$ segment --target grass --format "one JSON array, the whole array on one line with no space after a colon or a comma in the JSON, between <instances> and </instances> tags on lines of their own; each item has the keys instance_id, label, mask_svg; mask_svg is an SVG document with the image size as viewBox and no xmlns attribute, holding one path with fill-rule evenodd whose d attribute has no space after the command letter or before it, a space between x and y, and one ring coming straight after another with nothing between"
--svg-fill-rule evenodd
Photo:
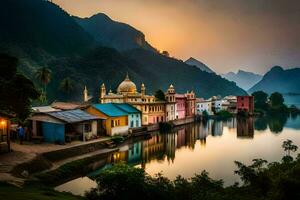
<instances>
[{"instance_id":1,"label":"grass","mask_svg":"<svg viewBox=\"0 0 300 200\"><path fill-rule=\"evenodd\" d=\"M35 200L80 200L84 199L83 197L75 196L71 194L67 193L65 193L57 192L52 189L48 188L38 185L35 184L31 185L26 185L22 188L17 187L6 183L0 182L0 195L1 199L6 200L12 199L15 200L22 200L26 199Z\"/></svg>"}]
</instances>

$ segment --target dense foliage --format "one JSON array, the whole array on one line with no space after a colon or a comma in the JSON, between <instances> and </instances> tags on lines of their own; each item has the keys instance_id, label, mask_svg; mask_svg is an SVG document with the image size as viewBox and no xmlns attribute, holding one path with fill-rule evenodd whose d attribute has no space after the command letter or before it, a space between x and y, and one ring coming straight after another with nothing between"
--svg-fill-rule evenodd
<instances>
[{"instance_id":1,"label":"dense foliage","mask_svg":"<svg viewBox=\"0 0 300 200\"><path fill-rule=\"evenodd\" d=\"M254 96L254 100L255 108L256 112L262 113L266 113L270 115L285 115L289 113L289 112L293 112L297 114L297 108L292 106L290 109L284 104L285 101L282 94L277 92L272 93L269 97L268 94L262 91L257 91L251 94Z\"/></svg>"},{"instance_id":2,"label":"dense foliage","mask_svg":"<svg viewBox=\"0 0 300 200\"><path fill-rule=\"evenodd\" d=\"M196 175L188 180L180 176L172 181L159 174L154 177L149 176L143 169L131 167L124 164L117 164L110 168L104 170L96 179L99 186L86 193L86 197L91 200L110 200L114 199L118 200L133 199L163 199L186 200L239 200L268 199L273 200L296 199L300 199L300 192L298 189L300 186L300 155L295 160L290 154L291 151L296 151L297 147L290 141L285 141L283 147L287 154L283 157L281 162L277 162L269 163L265 160L261 159L254 159L252 163L248 166L240 162L235 161L237 168L235 172L240 177L243 182L241 186L237 184L224 188L222 180L215 180L211 179L206 171Z\"/></svg>"},{"instance_id":3,"label":"dense foliage","mask_svg":"<svg viewBox=\"0 0 300 200\"><path fill-rule=\"evenodd\" d=\"M29 115L31 110L31 104L32 100L39 98L39 94L31 80L21 74L17 72L17 66L18 62L16 58L6 55L0 53L0 69L1 73L0 78L0 92L1 96L0 101L0 113L5 113L9 115L14 115L22 121L26 119Z\"/></svg>"}]
</instances>

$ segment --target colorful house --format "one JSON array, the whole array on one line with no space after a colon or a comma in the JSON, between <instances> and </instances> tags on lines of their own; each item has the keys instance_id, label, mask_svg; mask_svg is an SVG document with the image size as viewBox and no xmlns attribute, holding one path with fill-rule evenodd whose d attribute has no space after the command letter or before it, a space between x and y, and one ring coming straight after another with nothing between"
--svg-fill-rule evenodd
<instances>
[{"instance_id":1,"label":"colorful house","mask_svg":"<svg viewBox=\"0 0 300 200\"><path fill-rule=\"evenodd\" d=\"M237 96L237 112L246 112L252 114L254 111L254 97L252 96Z\"/></svg>"},{"instance_id":2,"label":"colorful house","mask_svg":"<svg viewBox=\"0 0 300 200\"><path fill-rule=\"evenodd\" d=\"M175 95L176 103L175 107L176 111L176 119L184 119L186 116L186 98L184 94L177 94Z\"/></svg>"},{"instance_id":3,"label":"colorful house","mask_svg":"<svg viewBox=\"0 0 300 200\"><path fill-rule=\"evenodd\" d=\"M129 128L140 128L142 126L141 117L141 111L140 111L133 106L129 104L125 103L120 103L118 104L113 104L116 106L120 109L128 113L128 122Z\"/></svg>"},{"instance_id":4,"label":"colorful house","mask_svg":"<svg viewBox=\"0 0 300 200\"><path fill-rule=\"evenodd\" d=\"M129 127L128 122L128 113L112 103L108 103L104 104L95 104L87 108L85 111L91 114L105 119L102 123L102 125L107 135L113 136L116 135L127 135Z\"/></svg>"},{"instance_id":5,"label":"colorful house","mask_svg":"<svg viewBox=\"0 0 300 200\"><path fill-rule=\"evenodd\" d=\"M187 92L185 95L186 99L186 117L191 117L195 115L196 101L195 93L192 90L191 92Z\"/></svg>"},{"instance_id":6,"label":"colorful house","mask_svg":"<svg viewBox=\"0 0 300 200\"><path fill-rule=\"evenodd\" d=\"M211 100L207 100L201 99L200 98L196 100L196 112L198 115L202 115L205 111L208 115L212 115L213 114L212 107L212 102Z\"/></svg>"},{"instance_id":7,"label":"colorful house","mask_svg":"<svg viewBox=\"0 0 300 200\"><path fill-rule=\"evenodd\" d=\"M81 140L86 141L97 137L97 121L100 120L101 122L101 118L87 113L81 110L77 109L75 110L61 111L39 112L37 111L33 113L30 119L32 122L32 139L39 138L43 141L53 143L53 142L62 144L68 141L77 140ZM49 109L43 109L48 110Z\"/></svg>"}]
</instances>

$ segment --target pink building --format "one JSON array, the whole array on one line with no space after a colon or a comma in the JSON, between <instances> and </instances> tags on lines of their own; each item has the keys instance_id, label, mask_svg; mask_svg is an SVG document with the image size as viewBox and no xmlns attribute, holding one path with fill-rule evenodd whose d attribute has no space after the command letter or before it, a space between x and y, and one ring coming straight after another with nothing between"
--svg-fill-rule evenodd
<instances>
[{"instance_id":1,"label":"pink building","mask_svg":"<svg viewBox=\"0 0 300 200\"><path fill-rule=\"evenodd\" d=\"M175 107L176 111L176 119L184 119L186 116L186 96L183 94L177 94L175 95L176 103Z\"/></svg>"}]
</instances>

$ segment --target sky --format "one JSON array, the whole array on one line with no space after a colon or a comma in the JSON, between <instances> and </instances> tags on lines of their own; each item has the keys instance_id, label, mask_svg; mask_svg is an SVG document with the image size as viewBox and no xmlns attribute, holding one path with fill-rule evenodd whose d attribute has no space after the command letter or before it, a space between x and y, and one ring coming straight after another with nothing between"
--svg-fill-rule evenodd
<instances>
[{"instance_id":1,"label":"sky","mask_svg":"<svg viewBox=\"0 0 300 200\"><path fill-rule=\"evenodd\" d=\"M229 71L236 71L239 69L260 73L264 73L269 70L272 66L279 65L285 68L300 67L300 0L53 0L53 2L59 5L72 15L83 17L88 17L100 12L108 15L114 20L126 23L131 25L144 33L148 42L153 46L161 51L166 50L174 57L183 60L193 57L203 62L218 73L225 73Z\"/></svg>"}]
</instances>

